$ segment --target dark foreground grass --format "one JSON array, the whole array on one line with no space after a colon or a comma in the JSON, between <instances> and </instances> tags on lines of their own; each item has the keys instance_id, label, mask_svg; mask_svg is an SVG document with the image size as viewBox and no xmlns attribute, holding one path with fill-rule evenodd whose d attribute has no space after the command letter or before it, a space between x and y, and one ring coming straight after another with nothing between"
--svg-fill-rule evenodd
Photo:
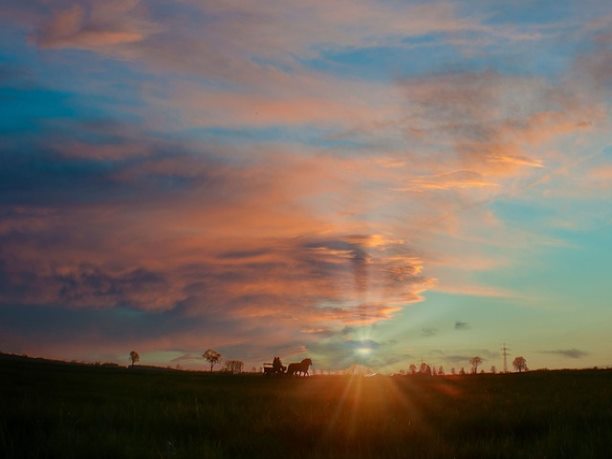
<instances>
[{"instance_id":1,"label":"dark foreground grass","mask_svg":"<svg viewBox=\"0 0 612 459\"><path fill-rule=\"evenodd\" d=\"M310 458L466 458L487 457L510 458L612 458L612 372L605 371L548 372L517 375L487 375L433 378L320 376L308 378L267 378L259 375L229 376L184 372L132 370L57 364L27 360L0 360L0 457L9 458Z\"/></svg>"}]
</instances>

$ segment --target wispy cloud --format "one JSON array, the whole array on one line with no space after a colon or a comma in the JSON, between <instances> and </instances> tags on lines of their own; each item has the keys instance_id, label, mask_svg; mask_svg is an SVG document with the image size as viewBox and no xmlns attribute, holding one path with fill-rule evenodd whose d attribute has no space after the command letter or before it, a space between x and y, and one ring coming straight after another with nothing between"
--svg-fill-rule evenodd
<instances>
[{"instance_id":1,"label":"wispy cloud","mask_svg":"<svg viewBox=\"0 0 612 459\"><path fill-rule=\"evenodd\" d=\"M288 356L311 350L329 361L355 358L356 331L396 319L433 289L451 295L513 299L518 296L502 282L486 284L481 279L523 262L517 254L560 237L540 227L529 226L521 214L512 222L494 205L502 200L545 200L557 192L582 198L605 190L610 166L577 165L599 153L609 130L610 61L605 19L587 20L594 10L570 21L541 24L494 20L496 8L455 3L383 3L364 0L331 2L217 2L185 0L172 5L156 0L37 0L30 2L8 0L0 14L12 41L5 51L27 70L27 85L18 71L5 71L0 80L14 96L0 148L0 306L7 316L0 326L21 347L27 337L40 348L54 337L37 328L41 340L33 340L29 323L20 319L16 306L64 331L62 320L84 326L78 340L97 344L115 337L117 349L133 345L123 323L146 322L137 342L144 351L169 350L190 357L205 333L210 344L257 358L278 348ZM559 55L552 70L513 69L510 57L521 55L526 42L543 47L569 27L573 49L590 49L577 58ZM379 365L389 365L409 354L388 341L376 338ZM54 334L57 349L70 349L69 334ZM438 329L416 325L422 337L433 337ZM455 322L454 330L468 330L471 318ZM410 52L418 53L403 63L393 56ZM553 351L580 359L580 350ZM380 73L362 71L367 62Z\"/></svg>"},{"instance_id":2,"label":"wispy cloud","mask_svg":"<svg viewBox=\"0 0 612 459\"><path fill-rule=\"evenodd\" d=\"M66 47L92 49L96 49L143 41L148 36L158 30L156 25L144 18L139 7L140 0L130 0L124 1L112 0L104 3L84 1L67 7L65 2L52 2L46 4L52 11L48 18L40 25L35 37L36 43L43 47Z\"/></svg>"},{"instance_id":3,"label":"wispy cloud","mask_svg":"<svg viewBox=\"0 0 612 459\"><path fill-rule=\"evenodd\" d=\"M573 359L580 359L588 355L590 353L577 349L574 348L570 349L562 349L542 351L541 352L549 354L556 354L565 357Z\"/></svg>"}]
</instances>

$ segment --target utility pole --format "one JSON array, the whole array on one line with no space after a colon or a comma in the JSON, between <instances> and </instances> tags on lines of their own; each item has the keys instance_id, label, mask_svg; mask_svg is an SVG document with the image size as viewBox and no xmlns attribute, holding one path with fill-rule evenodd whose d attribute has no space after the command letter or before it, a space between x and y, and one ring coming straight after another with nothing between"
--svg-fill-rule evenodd
<instances>
[{"instance_id":1,"label":"utility pole","mask_svg":"<svg viewBox=\"0 0 612 459\"><path fill-rule=\"evenodd\" d=\"M507 357L509 349L507 348L505 343L504 343L501 349L502 350L502 354L504 358L504 373L506 373L508 372L507 365Z\"/></svg>"}]
</instances>

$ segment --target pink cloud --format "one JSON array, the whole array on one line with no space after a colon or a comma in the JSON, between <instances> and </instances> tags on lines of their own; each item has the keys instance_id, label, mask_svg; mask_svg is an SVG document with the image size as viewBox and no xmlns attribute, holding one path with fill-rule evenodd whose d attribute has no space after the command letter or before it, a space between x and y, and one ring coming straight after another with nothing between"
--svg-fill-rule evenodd
<instances>
[{"instance_id":1,"label":"pink cloud","mask_svg":"<svg viewBox=\"0 0 612 459\"><path fill-rule=\"evenodd\" d=\"M146 105L140 115L155 129L206 127L323 127L333 132L321 140L348 140L360 148L329 148L277 143L230 147L213 143L173 144L144 139L149 133L111 133L122 140L91 142L53 138L47 145L65 161L102 168L86 180L44 176L51 185L32 179L29 191L14 194L26 204L1 206L0 303L54 306L60 304L77 313L101 310L123 310L157 314L169 322L167 333L156 329L139 341L144 350L200 347L200 330L189 329L191 322L206 331L210 345L236 346L248 341L300 350L314 337L307 330L338 330L347 325L367 325L388 320L432 288L458 294L505 296L511 293L476 283L466 272L500 267L500 260L485 255L493 246L511 261L520 248L552 242L544 237L508 227L486 205L497 197L526 195L534 185L571 170L568 153L557 153L557 143L604 133L608 115L598 95L606 86L607 59L583 58L589 85L569 77L556 84L543 79L484 72L422 76L390 84L360 81L305 69L301 60L319 56L322 51L400 43L402 37L436 33L481 32L495 35L476 18L462 19L452 4L406 6L365 2L305 2L288 7L272 1L254 5L241 2L192 3L204 18L179 15L162 18L138 1L84 2L44 2L46 14L20 14L41 47L88 49L178 78L176 83L143 82L141 89ZM603 184L611 175L604 169L591 172ZM103 344L104 336L81 336L83 340ZM131 342L123 336L116 349ZM231 337L219 330L231 327Z\"/></svg>"},{"instance_id":2,"label":"pink cloud","mask_svg":"<svg viewBox=\"0 0 612 459\"><path fill-rule=\"evenodd\" d=\"M50 17L44 19L39 27L35 39L37 44L43 47L69 47L91 49L106 48L124 44L135 43L142 41L149 35L157 30L156 26L144 18L139 6L140 0L111 0L100 3L85 1L64 7L65 2L58 2L50 5L52 12Z\"/></svg>"},{"instance_id":3,"label":"pink cloud","mask_svg":"<svg viewBox=\"0 0 612 459\"><path fill-rule=\"evenodd\" d=\"M594 168L591 172L590 176L596 180L601 181L612 182L612 165L604 165Z\"/></svg>"},{"instance_id":4,"label":"pink cloud","mask_svg":"<svg viewBox=\"0 0 612 459\"><path fill-rule=\"evenodd\" d=\"M362 224L336 221L331 224L315 213L310 205L297 203L307 196L338 191L339 184L330 179L329 187L312 188L312 180L320 180L322 171L340 160L319 158L294 160L287 158L274 168L258 165L239 167L217 166L193 156L163 157L152 156L118 166L120 170L108 177L121 187L174 177L189 181L189 187L173 196L141 196L133 203L59 206L48 212L16 213L4 236L10 249L5 252L3 270L6 286L0 298L3 303L60 304L75 308L116 308L124 305L148 311L172 310L182 303L185 313L201 316L216 311L231 320L249 320L264 319L297 321L302 325L324 322L368 323L389 318L406 304L422 300L420 293L432 283L422 272L423 261L402 241L367 232ZM13 230L18 227L27 228L24 235L17 238ZM50 244L45 241L60 238L62 243ZM371 311L366 313L364 302L371 305Z\"/></svg>"}]
</instances>

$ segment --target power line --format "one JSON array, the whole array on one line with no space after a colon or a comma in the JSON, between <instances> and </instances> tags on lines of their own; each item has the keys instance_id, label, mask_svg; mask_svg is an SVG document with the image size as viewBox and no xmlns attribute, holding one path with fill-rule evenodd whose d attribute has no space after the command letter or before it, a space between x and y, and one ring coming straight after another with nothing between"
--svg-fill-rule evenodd
<instances>
[{"instance_id":1,"label":"power line","mask_svg":"<svg viewBox=\"0 0 612 459\"><path fill-rule=\"evenodd\" d=\"M507 365L507 358L508 352L510 349L506 347L506 344L504 343L501 349L502 350L502 354L504 358L504 373L506 373L508 372Z\"/></svg>"}]
</instances>

